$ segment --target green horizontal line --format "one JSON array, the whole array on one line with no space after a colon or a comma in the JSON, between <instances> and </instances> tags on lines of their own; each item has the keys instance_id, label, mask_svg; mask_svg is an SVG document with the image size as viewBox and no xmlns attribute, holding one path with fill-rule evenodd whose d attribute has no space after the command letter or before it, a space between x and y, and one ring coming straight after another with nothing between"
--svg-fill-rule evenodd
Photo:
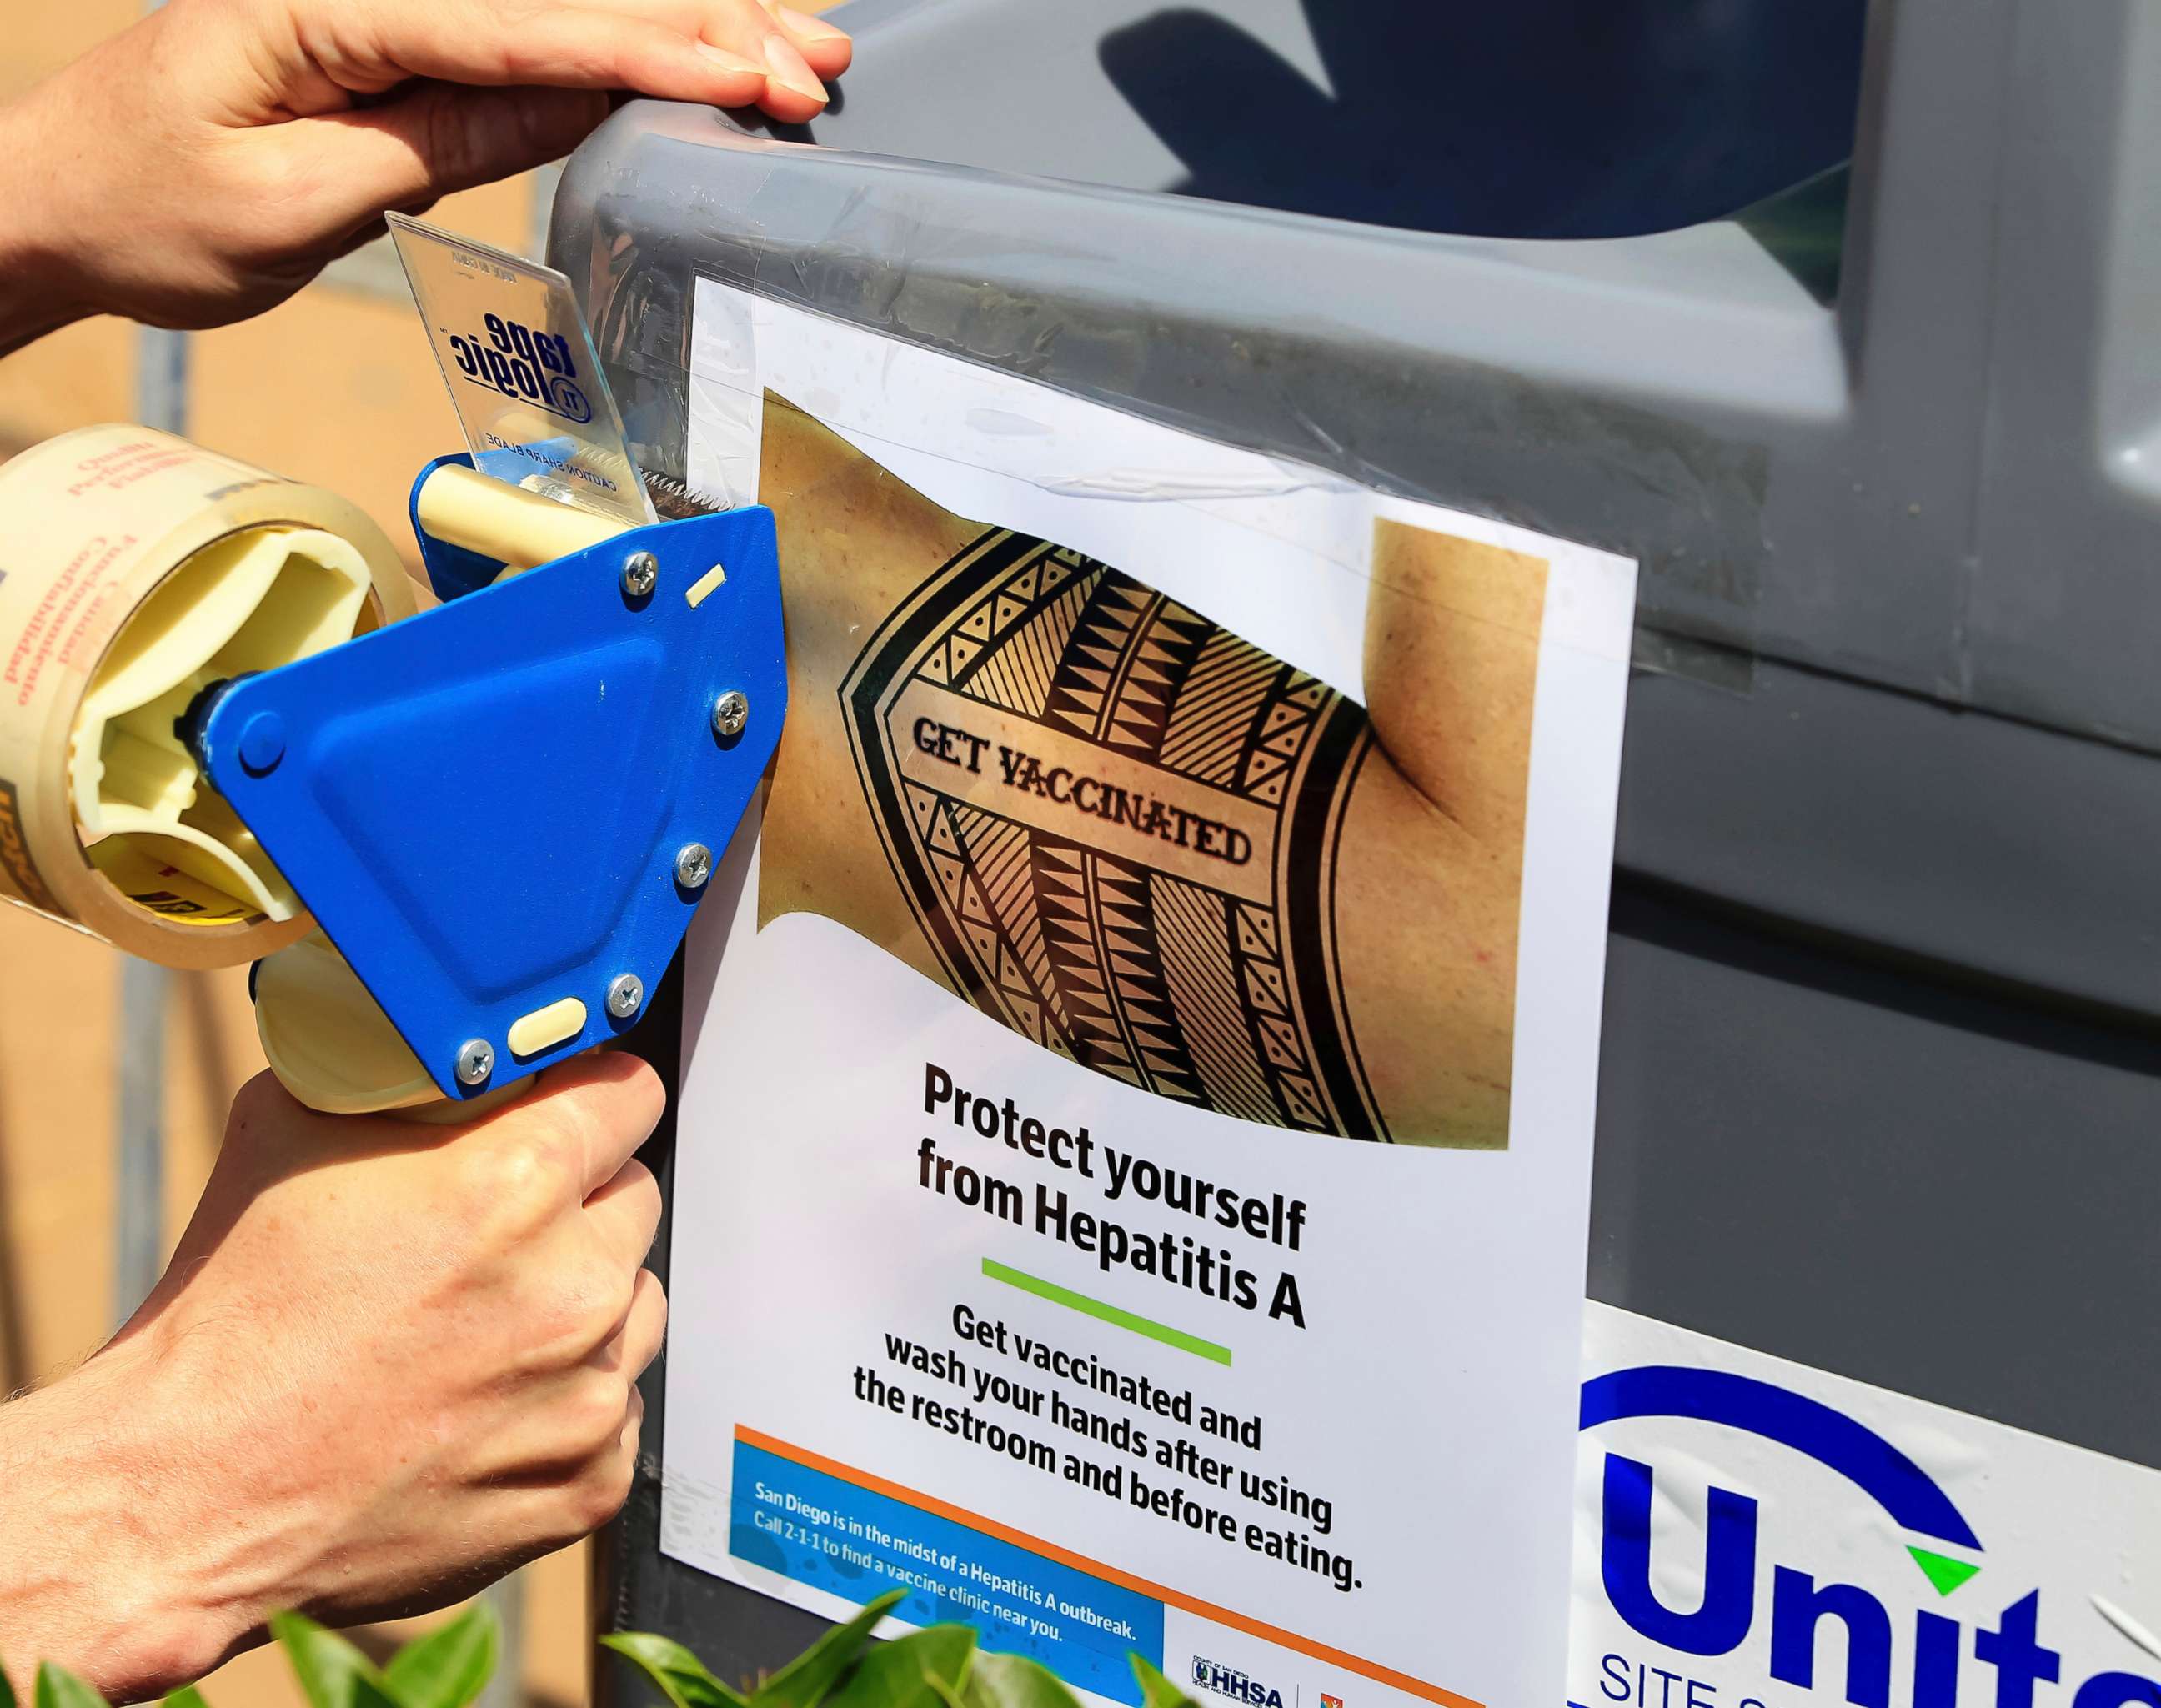
<instances>
[{"instance_id":1,"label":"green horizontal line","mask_svg":"<svg viewBox=\"0 0 2161 1708\"><path fill-rule=\"evenodd\" d=\"M986 1258L982 1260L982 1271L987 1278L1008 1284L1039 1297L1227 1367L1233 1362L1229 1348Z\"/></svg>"}]
</instances>

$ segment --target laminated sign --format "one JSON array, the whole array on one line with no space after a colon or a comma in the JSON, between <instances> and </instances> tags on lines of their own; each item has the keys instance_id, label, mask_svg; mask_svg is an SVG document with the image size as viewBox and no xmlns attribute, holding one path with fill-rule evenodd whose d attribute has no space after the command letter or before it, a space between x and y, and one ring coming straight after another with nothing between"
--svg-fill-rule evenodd
<instances>
[{"instance_id":1,"label":"laminated sign","mask_svg":"<svg viewBox=\"0 0 2161 1708\"><path fill-rule=\"evenodd\" d=\"M1632 594L1632 565L1583 548L1375 493L1297 464L1208 442L708 284L699 294L688 471L692 486L756 491L778 517L792 697L762 815L732 851L692 941L677 1187L663 1546L691 1564L831 1616L898 1586L903 1625L960 1619L1101 1700L1137 1702L1136 1653L1197 1694L1263 1708L1556 1700L1566 1638L1567 1510L1607 887Z\"/></svg>"},{"instance_id":2,"label":"laminated sign","mask_svg":"<svg viewBox=\"0 0 2161 1708\"><path fill-rule=\"evenodd\" d=\"M1586 1321L1569 1702L1579 1708L2160 1708L2161 1473L1594 1304Z\"/></svg>"}]
</instances>

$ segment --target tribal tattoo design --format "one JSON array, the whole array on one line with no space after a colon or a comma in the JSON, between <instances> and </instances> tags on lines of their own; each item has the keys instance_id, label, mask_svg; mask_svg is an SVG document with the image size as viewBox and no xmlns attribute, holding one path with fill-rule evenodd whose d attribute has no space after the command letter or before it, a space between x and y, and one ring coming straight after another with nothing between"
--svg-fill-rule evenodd
<instances>
[{"instance_id":1,"label":"tribal tattoo design","mask_svg":"<svg viewBox=\"0 0 2161 1708\"><path fill-rule=\"evenodd\" d=\"M1372 743L1366 713L1355 702L1107 565L1034 539L998 529L983 534L902 602L856 660L840 690L853 754L900 887L950 979L977 1007L1040 1045L1145 1091L1250 1121L1368 1139L1389 1137L1346 1019L1333 919L1336 868L1344 806Z\"/></svg>"}]
</instances>

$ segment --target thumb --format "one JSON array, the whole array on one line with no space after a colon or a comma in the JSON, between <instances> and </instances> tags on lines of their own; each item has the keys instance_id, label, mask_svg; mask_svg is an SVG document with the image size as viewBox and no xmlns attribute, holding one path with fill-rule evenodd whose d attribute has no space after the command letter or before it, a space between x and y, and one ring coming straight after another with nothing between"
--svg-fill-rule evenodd
<instances>
[{"instance_id":1,"label":"thumb","mask_svg":"<svg viewBox=\"0 0 2161 1708\"><path fill-rule=\"evenodd\" d=\"M323 229L341 229L372 221L385 210L423 204L440 195L508 177L567 154L608 115L608 97L599 91L536 87L476 88L425 81L411 84L392 100L366 108L291 121L268 132L293 149L305 180L315 185L319 199L313 211Z\"/></svg>"}]
</instances>

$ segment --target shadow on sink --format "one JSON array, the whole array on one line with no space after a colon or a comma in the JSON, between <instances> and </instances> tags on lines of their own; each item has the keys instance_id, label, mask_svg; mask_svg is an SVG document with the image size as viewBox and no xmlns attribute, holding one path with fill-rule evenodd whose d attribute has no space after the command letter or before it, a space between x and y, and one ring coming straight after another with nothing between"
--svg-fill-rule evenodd
<instances>
[{"instance_id":1,"label":"shadow on sink","mask_svg":"<svg viewBox=\"0 0 2161 1708\"><path fill-rule=\"evenodd\" d=\"M1099 52L1113 84L1187 170L1174 193L1435 232L1523 238L1590 238L1638 235L1723 217L1839 164L1853 148L1864 0L1509 0L1509 3L1303 0L1329 85L1324 89L1228 15L1198 8L1170 8L1107 34Z\"/></svg>"}]
</instances>

